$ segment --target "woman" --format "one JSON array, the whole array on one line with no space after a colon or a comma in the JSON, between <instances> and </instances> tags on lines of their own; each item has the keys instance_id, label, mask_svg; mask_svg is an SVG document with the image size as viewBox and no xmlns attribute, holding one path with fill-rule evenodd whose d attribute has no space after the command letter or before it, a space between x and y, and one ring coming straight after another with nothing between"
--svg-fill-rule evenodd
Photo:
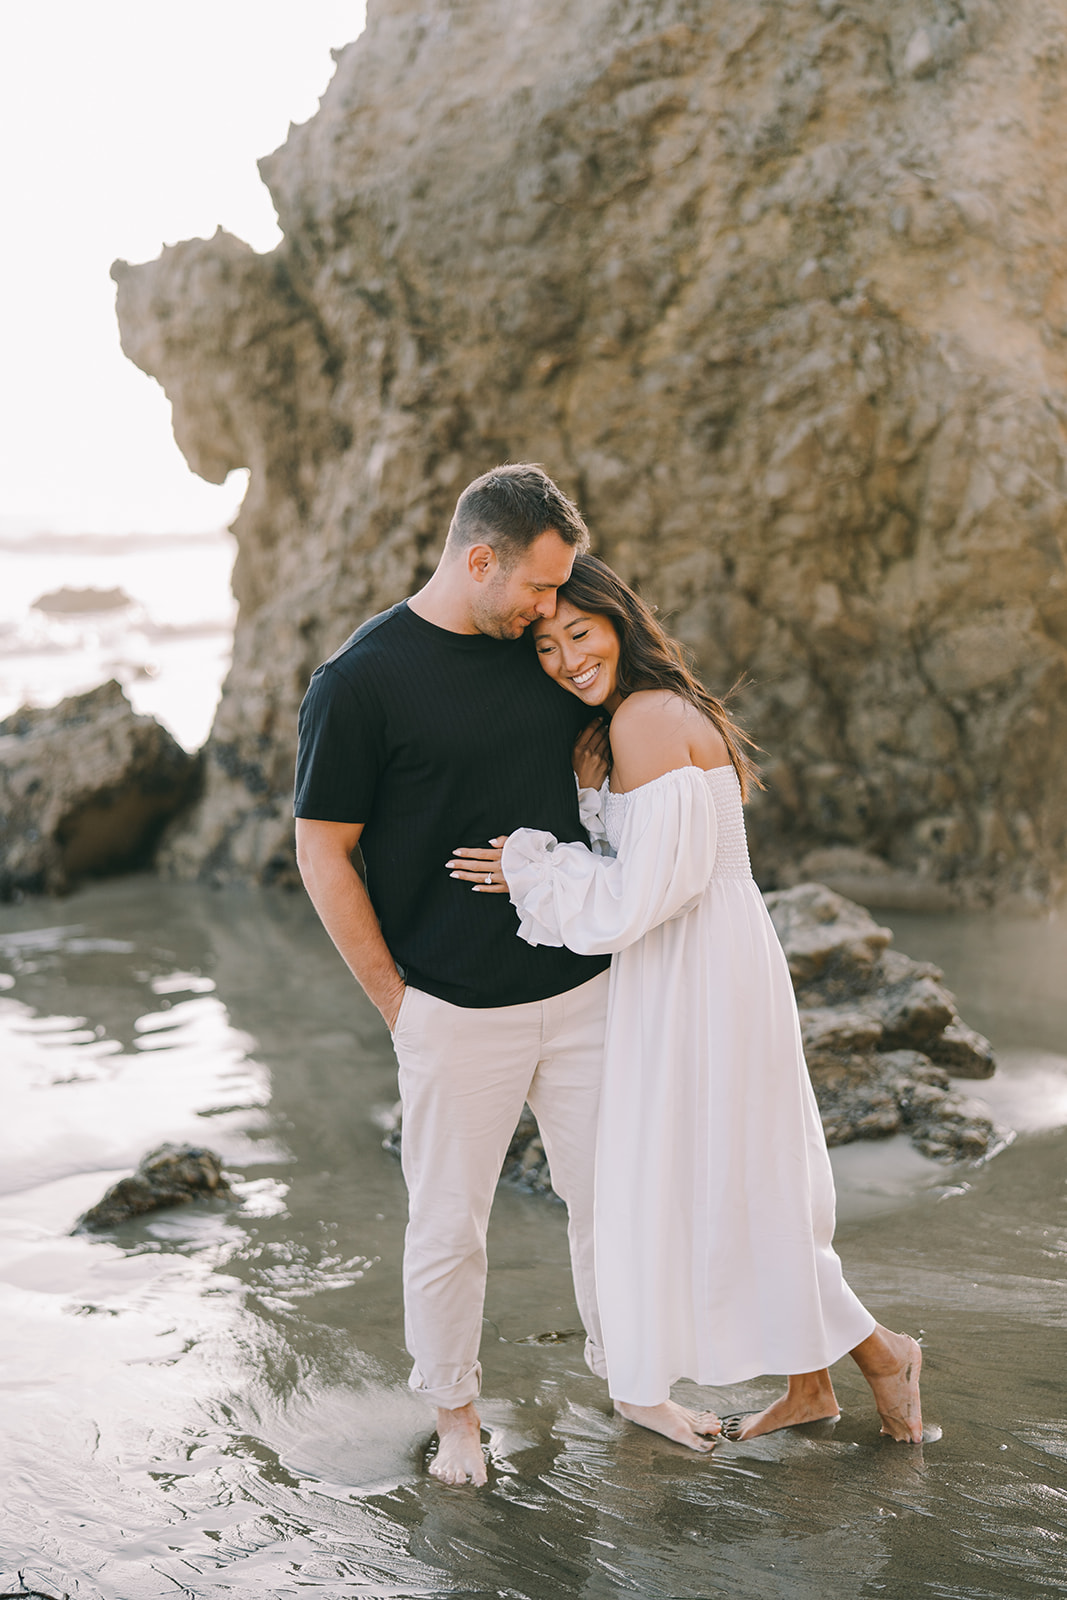
<instances>
[{"instance_id":1,"label":"woman","mask_svg":"<svg viewBox=\"0 0 1067 1600\"><path fill-rule=\"evenodd\" d=\"M835 1196L825 1141L802 1051L799 1023L786 961L749 866L741 804L754 775L740 731L694 676L644 603L599 559L579 555L553 618L533 624L534 644L543 667L564 689L610 717L610 777L599 792L600 813L612 857L523 828L490 849L458 849L448 868L481 892L511 892L524 940L613 956L596 1171L596 1263L610 1393L621 1415L701 1451L720 1425L712 1414L694 1415L669 1400L670 1384L684 1375L702 1385L726 1387L766 1372L789 1372L788 1392L760 1414L725 1419L728 1437L742 1438L839 1414L828 1366L850 1352L873 1389L884 1432L899 1440L922 1440L918 1379L921 1356L916 1341L880 1327L847 1286L832 1244ZM600 777L586 740L578 781Z\"/></svg>"}]
</instances>

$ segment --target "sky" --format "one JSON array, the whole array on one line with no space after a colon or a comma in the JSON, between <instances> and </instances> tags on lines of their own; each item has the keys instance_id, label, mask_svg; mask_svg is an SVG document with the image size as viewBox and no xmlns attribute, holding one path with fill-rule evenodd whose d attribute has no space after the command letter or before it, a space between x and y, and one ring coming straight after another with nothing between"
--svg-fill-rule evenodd
<instances>
[{"instance_id":1,"label":"sky","mask_svg":"<svg viewBox=\"0 0 1067 1600\"><path fill-rule=\"evenodd\" d=\"M190 472L172 439L169 406L159 386L122 356L109 271L115 257L139 263L156 257L164 243L213 234L219 224L262 251L280 239L270 199L255 161L284 142L289 126L312 116L335 68L329 51L357 37L365 19L361 0L92 0L0 0L0 161L4 246L0 254L0 301L5 323L0 350L0 532L207 532L231 521L245 488L243 471L212 487Z\"/></svg>"}]
</instances>

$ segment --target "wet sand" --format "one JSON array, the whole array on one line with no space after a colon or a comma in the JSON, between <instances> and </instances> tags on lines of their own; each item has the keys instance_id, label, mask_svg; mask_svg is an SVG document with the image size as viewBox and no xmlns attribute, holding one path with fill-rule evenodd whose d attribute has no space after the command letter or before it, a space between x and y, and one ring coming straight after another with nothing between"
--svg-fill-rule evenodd
<instances>
[{"instance_id":1,"label":"wet sand","mask_svg":"<svg viewBox=\"0 0 1067 1600\"><path fill-rule=\"evenodd\" d=\"M448 1490L424 1473L429 1419L405 1386L399 1272L405 1205L398 1163L382 1151L376 1118L396 1097L389 1039L298 896L217 892L133 878L55 901L0 908L0 1293L3 1360L0 1576L57 1594L155 1600L158 1595L606 1597L1007 1597L1067 1594L1067 927L994 918L892 917L900 949L941 963L969 1021L989 1031L1006 1062L1000 1079L973 1088L1019 1136L984 1167L944 1169L897 1140L833 1152L840 1190L839 1247L851 1282L883 1322L923 1335L925 1412L944 1437L917 1449L882 1440L863 1382L845 1363L835 1371L842 1423L721 1447L704 1459L613 1419L601 1385L584 1369L569 1281L562 1207L504 1188L495 1206L483 1358L492 1461L488 1490ZM76 1215L163 1138L209 1142L239 1176L239 1205L208 1203L138 1221L100 1239L67 1236ZM778 1389L772 1378L727 1391L675 1391L723 1410L755 1409Z\"/></svg>"}]
</instances>

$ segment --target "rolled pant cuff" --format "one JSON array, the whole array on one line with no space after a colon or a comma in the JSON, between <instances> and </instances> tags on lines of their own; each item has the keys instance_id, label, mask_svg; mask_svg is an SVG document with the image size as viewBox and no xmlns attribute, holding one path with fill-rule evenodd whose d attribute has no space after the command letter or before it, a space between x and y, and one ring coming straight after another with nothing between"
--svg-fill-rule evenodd
<instances>
[{"instance_id":1,"label":"rolled pant cuff","mask_svg":"<svg viewBox=\"0 0 1067 1600\"><path fill-rule=\"evenodd\" d=\"M426 1384L417 1366L413 1367L409 1380L409 1387L435 1407L447 1409L457 1409L475 1400L480 1393L482 1372L481 1363L476 1361L471 1369L458 1380L451 1384L433 1387Z\"/></svg>"}]
</instances>

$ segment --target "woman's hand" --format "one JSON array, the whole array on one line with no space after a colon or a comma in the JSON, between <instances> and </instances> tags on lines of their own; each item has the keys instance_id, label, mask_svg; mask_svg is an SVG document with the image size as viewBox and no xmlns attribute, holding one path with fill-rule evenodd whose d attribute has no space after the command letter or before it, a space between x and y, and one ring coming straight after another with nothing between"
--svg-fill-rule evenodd
<instances>
[{"instance_id":1,"label":"woman's hand","mask_svg":"<svg viewBox=\"0 0 1067 1600\"><path fill-rule=\"evenodd\" d=\"M446 863L451 877L470 883L476 892L502 894L509 894L509 888L502 871L501 864L502 851L508 836L501 836L491 842L491 848L475 848L459 847L454 852L453 858Z\"/></svg>"},{"instance_id":2,"label":"woman's hand","mask_svg":"<svg viewBox=\"0 0 1067 1600\"><path fill-rule=\"evenodd\" d=\"M607 723L599 716L590 722L578 737L574 747L572 760L579 787L599 790L611 768L611 755Z\"/></svg>"}]
</instances>

